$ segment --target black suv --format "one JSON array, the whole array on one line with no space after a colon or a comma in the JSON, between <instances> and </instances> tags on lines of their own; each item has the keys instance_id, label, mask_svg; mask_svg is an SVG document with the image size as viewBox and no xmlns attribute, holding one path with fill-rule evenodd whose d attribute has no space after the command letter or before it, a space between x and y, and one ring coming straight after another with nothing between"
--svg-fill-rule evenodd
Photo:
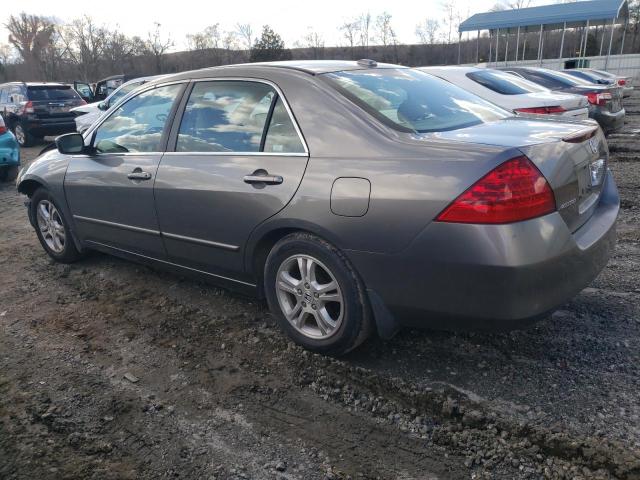
<instances>
[{"instance_id":1,"label":"black suv","mask_svg":"<svg viewBox=\"0 0 640 480\"><path fill-rule=\"evenodd\" d=\"M69 110L85 103L75 90L69 85L57 83L34 83L14 82L12 83L0 84L0 114L4 119L6 126L13 131L20 145L24 147L32 145L38 140L47 135L57 135L75 131L74 113Z\"/></svg>"}]
</instances>

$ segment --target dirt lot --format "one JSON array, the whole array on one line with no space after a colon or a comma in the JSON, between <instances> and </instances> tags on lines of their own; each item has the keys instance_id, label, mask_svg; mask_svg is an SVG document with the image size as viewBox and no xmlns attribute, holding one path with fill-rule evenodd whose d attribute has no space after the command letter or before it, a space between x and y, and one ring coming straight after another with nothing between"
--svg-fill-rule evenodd
<instances>
[{"instance_id":1,"label":"dirt lot","mask_svg":"<svg viewBox=\"0 0 640 480\"><path fill-rule=\"evenodd\" d=\"M0 479L275 479L389 479L640 478L640 94L627 102L628 124L622 133L610 137L611 165L622 196L617 253L602 274L580 295L549 318L527 330L501 334L457 334L406 330L389 342L374 340L344 359L333 360L304 352L281 336L264 305L213 287L95 253L71 267L55 264L45 255L28 223L22 198L11 184L0 188ZM39 147L22 152L27 162L37 154Z\"/></svg>"}]
</instances>

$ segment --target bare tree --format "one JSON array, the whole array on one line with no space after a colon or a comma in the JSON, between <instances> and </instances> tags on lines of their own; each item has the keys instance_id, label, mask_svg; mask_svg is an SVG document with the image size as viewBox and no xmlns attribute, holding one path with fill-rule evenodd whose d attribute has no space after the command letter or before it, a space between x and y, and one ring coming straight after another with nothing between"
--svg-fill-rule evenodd
<instances>
[{"instance_id":1,"label":"bare tree","mask_svg":"<svg viewBox=\"0 0 640 480\"><path fill-rule=\"evenodd\" d=\"M25 64L28 75L35 78L42 72L41 63L43 59L43 52L52 42L55 31L55 24L47 18L35 15L30 15L23 12L16 16L10 15L9 20L5 26L9 32L9 42L18 52Z\"/></svg>"},{"instance_id":2,"label":"bare tree","mask_svg":"<svg viewBox=\"0 0 640 480\"><path fill-rule=\"evenodd\" d=\"M447 28L447 34L446 39L447 43L452 43L452 35L455 30L457 30L458 24L459 24L460 14L458 10L456 2L453 0L445 0L441 5L445 13L444 23Z\"/></svg>"},{"instance_id":3,"label":"bare tree","mask_svg":"<svg viewBox=\"0 0 640 480\"><path fill-rule=\"evenodd\" d=\"M370 32L371 26L372 21L371 14L367 12L368 13L363 14L358 17L358 23L359 45L363 48L363 52L365 56L368 54L368 50L371 38Z\"/></svg>"},{"instance_id":4,"label":"bare tree","mask_svg":"<svg viewBox=\"0 0 640 480\"><path fill-rule=\"evenodd\" d=\"M427 18L421 23L416 26L415 34L418 38L420 43L425 44L436 44L437 33L440 27L438 20L434 19Z\"/></svg>"},{"instance_id":5,"label":"bare tree","mask_svg":"<svg viewBox=\"0 0 640 480\"><path fill-rule=\"evenodd\" d=\"M302 42L298 42L295 44L301 48L309 49L311 51L311 55L313 59L320 59L324 58L325 42L322 35L312 29L312 27L309 27L308 33L304 36Z\"/></svg>"},{"instance_id":6,"label":"bare tree","mask_svg":"<svg viewBox=\"0 0 640 480\"><path fill-rule=\"evenodd\" d=\"M161 24L155 21L155 29L148 33L148 38L146 44L147 49L154 58L155 59L156 73L158 74L162 73L164 64L163 59L164 55L174 44L170 37L171 36L163 37L161 30Z\"/></svg>"},{"instance_id":7,"label":"bare tree","mask_svg":"<svg viewBox=\"0 0 640 480\"><path fill-rule=\"evenodd\" d=\"M236 25L236 33L238 38L240 42L241 47L246 50L247 58L250 58L254 42L252 28L250 24L240 24L240 23Z\"/></svg>"},{"instance_id":8,"label":"bare tree","mask_svg":"<svg viewBox=\"0 0 640 480\"><path fill-rule=\"evenodd\" d=\"M85 16L80 18L73 20L70 25L65 26L58 29L61 40L65 46L63 53L77 66L82 79L86 81L97 77L101 63L104 57L104 51L105 45L108 39L108 32L105 27L96 25L90 16Z\"/></svg>"}]
</instances>

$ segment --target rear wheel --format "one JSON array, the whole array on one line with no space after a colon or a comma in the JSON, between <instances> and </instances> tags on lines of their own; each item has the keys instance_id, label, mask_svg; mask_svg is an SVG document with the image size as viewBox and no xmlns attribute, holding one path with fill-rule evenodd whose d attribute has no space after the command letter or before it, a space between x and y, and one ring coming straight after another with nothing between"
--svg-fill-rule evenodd
<instances>
[{"instance_id":1,"label":"rear wheel","mask_svg":"<svg viewBox=\"0 0 640 480\"><path fill-rule=\"evenodd\" d=\"M337 248L316 236L302 232L289 235L278 242L268 256L265 268L265 291L270 308L282 329L297 343L310 350L325 354L341 355L359 346L371 333L371 316L362 283L346 258Z\"/></svg>"},{"instance_id":2,"label":"rear wheel","mask_svg":"<svg viewBox=\"0 0 640 480\"><path fill-rule=\"evenodd\" d=\"M3 181L12 182L16 180L18 174L19 168L18 166L11 166L4 168L0 169L0 181Z\"/></svg>"},{"instance_id":3,"label":"rear wheel","mask_svg":"<svg viewBox=\"0 0 640 480\"><path fill-rule=\"evenodd\" d=\"M70 233L69 226L60 209L56 204L47 190L43 188L39 188L34 194L31 199L32 217L35 221L36 232L39 240L44 249L50 257L59 262L64 263L71 263L77 261L82 256L76 247Z\"/></svg>"},{"instance_id":4,"label":"rear wheel","mask_svg":"<svg viewBox=\"0 0 640 480\"><path fill-rule=\"evenodd\" d=\"M28 147L33 145L35 141L35 137L28 132L22 123L16 123L14 127L14 134L18 142L21 147Z\"/></svg>"}]
</instances>

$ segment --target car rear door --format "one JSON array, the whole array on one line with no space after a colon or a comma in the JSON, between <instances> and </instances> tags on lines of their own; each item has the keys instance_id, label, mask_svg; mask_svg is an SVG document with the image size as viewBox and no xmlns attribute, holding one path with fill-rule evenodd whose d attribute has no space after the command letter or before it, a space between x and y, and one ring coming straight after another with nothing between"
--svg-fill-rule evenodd
<instances>
[{"instance_id":1,"label":"car rear door","mask_svg":"<svg viewBox=\"0 0 640 480\"><path fill-rule=\"evenodd\" d=\"M174 123L170 145L174 151L166 153L161 162L155 184L155 197L160 226L170 261L195 269L218 275L236 277L242 271L244 246L252 230L260 223L283 209L293 196L301 181L308 159L308 151L284 97L275 85L261 80L219 80L195 81L183 108L182 119Z\"/></svg>"},{"instance_id":2,"label":"car rear door","mask_svg":"<svg viewBox=\"0 0 640 480\"><path fill-rule=\"evenodd\" d=\"M165 149L171 119L175 112L185 84L171 84L148 89L133 97L121 105L85 137L95 147L95 154L74 156L70 161L65 178L65 192L79 235L83 241L163 260L166 256L160 234L153 197L153 186L159 163Z\"/></svg>"}]
</instances>

